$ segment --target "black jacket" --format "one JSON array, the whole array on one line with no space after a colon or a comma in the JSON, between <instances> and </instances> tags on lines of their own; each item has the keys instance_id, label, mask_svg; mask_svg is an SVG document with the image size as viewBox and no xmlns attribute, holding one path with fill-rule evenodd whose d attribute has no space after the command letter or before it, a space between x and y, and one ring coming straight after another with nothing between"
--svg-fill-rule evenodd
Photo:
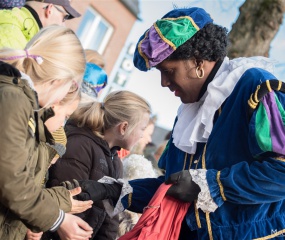
<instances>
[{"instance_id":1,"label":"black jacket","mask_svg":"<svg viewBox=\"0 0 285 240\"><path fill-rule=\"evenodd\" d=\"M83 180L89 179L92 180L98 180L104 176L109 176L116 179L122 178L123 170L122 163L117 153L118 148L115 147L110 149L107 142L93 133L88 127L77 127L75 123L70 121L66 124L65 129L67 136L67 141L66 152L63 157L58 160L49 170L49 179L47 183L48 187L59 185L62 182L67 180L72 181L72 179ZM111 219L106 213L102 201L98 201L93 204L92 208L78 215L90 225L93 229L93 239L100 240L108 240L115 239L116 237L118 226L118 217L114 217Z\"/></svg>"}]
</instances>

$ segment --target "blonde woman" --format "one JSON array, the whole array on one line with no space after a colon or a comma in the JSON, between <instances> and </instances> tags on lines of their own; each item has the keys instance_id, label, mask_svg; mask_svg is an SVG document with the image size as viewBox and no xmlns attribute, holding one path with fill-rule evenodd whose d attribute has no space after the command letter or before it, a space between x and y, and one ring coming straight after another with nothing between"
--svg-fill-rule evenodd
<instances>
[{"instance_id":1,"label":"blonde woman","mask_svg":"<svg viewBox=\"0 0 285 240\"><path fill-rule=\"evenodd\" d=\"M85 66L84 52L78 39L72 30L64 27L51 26L41 30L27 45L24 50L0 49L0 117L1 121L0 130L0 190L0 239L24 239L28 227L34 232L57 230L62 239L88 239L92 233L90 226L79 218L65 212L73 211L71 193L63 188L42 189L41 185L50 160L56 154L52 148L42 147L46 142L52 142L51 135L46 134L47 130L44 126L44 110L59 102L69 93L76 93L84 72ZM90 202L84 208L90 208Z\"/></svg>"},{"instance_id":2,"label":"blonde woman","mask_svg":"<svg viewBox=\"0 0 285 240\"><path fill-rule=\"evenodd\" d=\"M58 185L64 181L72 181L73 179L84 180L99 180L104 176L108 176L115 179L122 178L123 174L122 162L118 156L117 151L122 147L125 149L131 149L138 140L143 137L144 131L148 124L150 115L150 106L145 100L136 94L128 91L116 91L108 94L102 103L94 101L80 105L71 117L65 127L67 135L67 150L64 156L55 164L50 168L48 186L53 186ZM83 219L87 221L93 229L92 239L115 239L118 228L118 217L111 218L107 215L104 207L102 201L95 201L91 209L80 215ZM100 191L99 188L94 191Z\"/></svg>"}]
</instances>

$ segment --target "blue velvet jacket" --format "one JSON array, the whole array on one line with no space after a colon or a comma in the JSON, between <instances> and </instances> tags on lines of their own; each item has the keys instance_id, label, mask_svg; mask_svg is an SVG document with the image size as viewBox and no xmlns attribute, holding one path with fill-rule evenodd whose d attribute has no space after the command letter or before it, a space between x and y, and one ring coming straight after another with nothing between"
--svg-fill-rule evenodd
<instances>
[{"instance_id":1,"label":"blue velvet jacket","mask_svg":"<svg viewBox=\"0 0 285 240\"><path fill-rule=\"evenodd\" d=\"M205 213L196 207L195 203L191 204L186 217L187 224L191 231L195 232L196 239L214 239L223 240L236 239L240 240L257 239L271 239L277 236L285 236L285 157L269 151L264 154L255 155L257 146L254 132L258 131L255 127L256 110L254 111L250 121L248 117L249 100L252 93L256 91L257 86L269 79L276 79L273 75L264 70L256 68L251 68L242 75L231 94L223 104L222 111L215 123L207 143L199 143L195 155L189 155L175 147L171 138L159 162L159 167L166 170L166 175L157 179L145 179L129 181L134 190L131 196L122 198L123 205L130 210L140 212L147 204L160 184L173 173L186 169L207 169L207 180L211 196L219 207L212 213ZM277 91L276 95L284 110L285 102L285 94ZM285 119L283 117L283 131ZM189 236L189 240L194 238ZM283 150L285 144L284 138Z\"/></svg>"}]
</instances>

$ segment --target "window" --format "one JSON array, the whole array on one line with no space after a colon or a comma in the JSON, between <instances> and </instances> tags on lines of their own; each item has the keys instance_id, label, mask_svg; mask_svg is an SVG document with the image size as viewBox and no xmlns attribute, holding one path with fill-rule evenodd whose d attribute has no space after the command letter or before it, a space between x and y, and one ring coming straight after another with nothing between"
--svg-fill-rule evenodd
<instances>
[{"instance_id":1,"label":"window","mask_svg":"<svg viewBox=\"0 0 285 240\"><path fill-rule=\"evenodd\" d=\"M104 19L103 19L101 15L96 12L93 8L89 7L85 13L77 31L76 35L77 34L82 44L85 49L91 49L96 50L101 54L102 54L110 38L113 31L113 27Z\"/></svg>"},{"instance_id":2,"label":"window","mask_svg":"<svg viewBox=\"0 0 285 240\"><path fill-rule=\"evenodd\" d=\"M128 79L128 75L121 71L118 71L114 79L114 83L118 84L119 86L124 87Z\"/></svg>"}]
</instances>

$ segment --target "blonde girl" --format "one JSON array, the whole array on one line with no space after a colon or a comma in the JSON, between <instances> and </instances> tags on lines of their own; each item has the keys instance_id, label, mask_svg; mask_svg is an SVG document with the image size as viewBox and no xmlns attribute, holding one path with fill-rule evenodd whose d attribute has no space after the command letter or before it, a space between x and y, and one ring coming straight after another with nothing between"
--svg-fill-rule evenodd
<instances>
[{"instance_id":1,"label":"blonde girl","mask_svg":"<svg viewBox=\"0 0 285 240\"><path fill-rule=\"evenodd\" d=\"M136 94L129 91L116 91L108 94L102 103L98 102L94 100L86 103L80 104L78 108L67 123L65 127L67 134L67 150L64 156L55 164L49 169L49 177L48 186L55 186L66 180L72 181L72 179L96 181L104 176L108 176L115 179L122 178L123 172L122 162L118 156L117 151L122 147L125 149L131 149L139 139L143 137L144 131L148 124L151 110L149 104L141 97ZM92 239L115 239L118 228L118 217L111 218L107 215L101 200L93 203L92 209L88 210L80 215L84 220L88 222L93 229Z\"/></svg>"},{"instance_id":2,"label":"blonde girl","mask_svg":"<svg viewBox=\"0 0 285 240\"><path fill-rule=\"evenodd\" d=\"M8 63L27 75L32 79L34 87L38 94L39 100L39 105L42 107L47 107L56 102L58 102L63 99L68 92L78 91L78 86L81 84L86 63L84 55L84 51L78 39L71 29L54 25L43 29L29 41L24 50L18 50L6 48L0 50L0 60Z\"/></svg>"},{"instance_id":3,"label":"blonde girl","mask_svg":"<svg viewBox=\"0 0 285 240\"><path fill-rule=\"evenodd\" d=\"M88 239L92 232L90 226L76 216L64 213L72 210L70 192L62 188L42 189L41 184L48 166L48 161L54 153L50 147L43 148L43 143L52 141L44 126L45 109L61 101L70 92L76 93L84 72L85 64L84 52L80 43L73 31L67 28L58 26L50 26L41 30L27 45L24 50L0 49L0 118L1 122L0 129L0 221L0 239L24 239L28 227L34 232L57 230L62 239Z\"/></svg>"}]
</instances>

